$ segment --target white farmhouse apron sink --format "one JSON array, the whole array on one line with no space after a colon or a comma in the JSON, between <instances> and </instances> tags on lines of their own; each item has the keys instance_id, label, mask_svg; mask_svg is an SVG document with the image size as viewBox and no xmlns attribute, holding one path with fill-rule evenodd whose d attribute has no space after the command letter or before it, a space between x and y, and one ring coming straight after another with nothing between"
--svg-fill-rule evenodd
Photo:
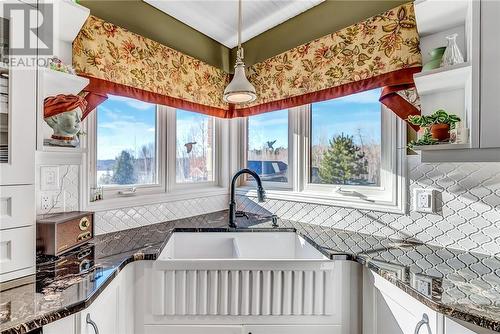
<instances>
[{"instance_id":1,"label":"white farmhouse apron sink","mask_svg":"<svg viewBox=\"0 0 500 334\"><path fill-rule=\"evenodd\" d=\"M157 261L172 260L213 260L229 259L238 260L300 260L327 260L327 258L303 238L292 232L177 232L172 235Z\"/></svg>"}]
</instances>

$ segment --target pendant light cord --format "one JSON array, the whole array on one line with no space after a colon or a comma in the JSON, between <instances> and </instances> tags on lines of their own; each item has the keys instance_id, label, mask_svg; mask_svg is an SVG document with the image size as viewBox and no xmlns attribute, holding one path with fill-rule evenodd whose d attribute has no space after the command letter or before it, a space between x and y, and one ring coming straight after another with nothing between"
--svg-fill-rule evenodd
<instances>
[{"instance_id":1,"label":"pendant light cord","mask_svg":"<svg viewBox=\"0 0 500 334\"><path fill-rule=\"evenodd\" d=\"M237 58L237 62L240 61L242 62L244 57L243 52L241 40L242 20L242 0L238 0L238 43Z\"/></svg>"}]
</instances>

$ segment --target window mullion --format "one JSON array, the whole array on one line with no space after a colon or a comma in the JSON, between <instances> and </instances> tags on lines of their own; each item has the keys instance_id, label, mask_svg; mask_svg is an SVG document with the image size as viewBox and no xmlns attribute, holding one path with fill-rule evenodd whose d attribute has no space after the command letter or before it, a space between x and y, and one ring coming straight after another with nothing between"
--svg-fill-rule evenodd
<instances>
[{"instance_id":1,"label":"window mullion","mask_svg":"<svg viewBox=\"0 0 500 334\"><path fill-rule=\"evenodd\" d=\"M166 169L166 185L165 183L166 192L168 193L172 192L175 185L176 169L175 171L176 165L176 109L169 107L162 107L166 116L166 149L164 150L166 153L165 165Z\"/></svg>"}]
</instances>

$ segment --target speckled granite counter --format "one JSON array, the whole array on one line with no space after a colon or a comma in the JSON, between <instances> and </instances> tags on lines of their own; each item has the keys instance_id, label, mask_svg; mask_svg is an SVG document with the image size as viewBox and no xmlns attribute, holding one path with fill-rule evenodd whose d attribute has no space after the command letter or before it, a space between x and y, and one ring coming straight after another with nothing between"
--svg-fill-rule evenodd
<instances>
[{"instance_id":1,"label":"speckled granite counter","mask_svg":"<svg viewBox=\"0 0 500 334\"><path fill-rule=\"evenodd\" d=\"M442 248L433 247L412 242L395 240L289 221L280 221L280 230L286 230L292 228L315 244L320 251L332 258L355 260L369 267L430 307L442 313L500 333L500 258ZM72 252L61 259L39 257L35 281L0 292L0 332L5 333L25 333L73 313L79 312L89 305L127 263L139 260L155 260L174 229L193 229L203 232L207 228L226 231L227 212L217 212L210 214L98 236L90 245ZM239 219L238 224L248 231L270 231L270 220L251 217ZM423 289L421 282L429 282L430 289Z\"/></svg>"}]
</instances>

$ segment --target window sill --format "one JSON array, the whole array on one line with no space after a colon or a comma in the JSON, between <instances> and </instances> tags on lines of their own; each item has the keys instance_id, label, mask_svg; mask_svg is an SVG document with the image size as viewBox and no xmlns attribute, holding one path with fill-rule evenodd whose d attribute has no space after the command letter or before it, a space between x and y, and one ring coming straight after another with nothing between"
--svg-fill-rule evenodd
<instances>
[{"instance_id":1,"label":"window sill","mask_svg":"<svg viewBox=\"0 0 500 334\"><path fill-rule=\"evenodd\" d=\"M266 189L266 198L268 199L307 203L348 208L364 210L371 210L399 214L406 214L406 205L399 202L402 201L391 202L367 200L355 197L338 195L340 196L327 195L323 193L316 193L309 191L298 192L290 190L275 189L269 190ZM257 193L255 189L248 187L239 187L236 191L237 195L252 197L257 197Z\"/></svg>"},{"instance_id":2,"label":"window sill","mask_svg":"<svg viewBox=\"0 0 500 334\"><path fill-rule=\"evenodd\" d=\"M184 190L176 190L170 193L150 194L139 195L128 197L122 197L107 199L95 202L89 202L85 203L86 208L83 210L96 211L102 211L146 205L179 201L183 200L207 197L211 196L228 195L228 190L225 188L217 186L207 187L200 189L193 188Z\"/></svg>"}]
</instances>

